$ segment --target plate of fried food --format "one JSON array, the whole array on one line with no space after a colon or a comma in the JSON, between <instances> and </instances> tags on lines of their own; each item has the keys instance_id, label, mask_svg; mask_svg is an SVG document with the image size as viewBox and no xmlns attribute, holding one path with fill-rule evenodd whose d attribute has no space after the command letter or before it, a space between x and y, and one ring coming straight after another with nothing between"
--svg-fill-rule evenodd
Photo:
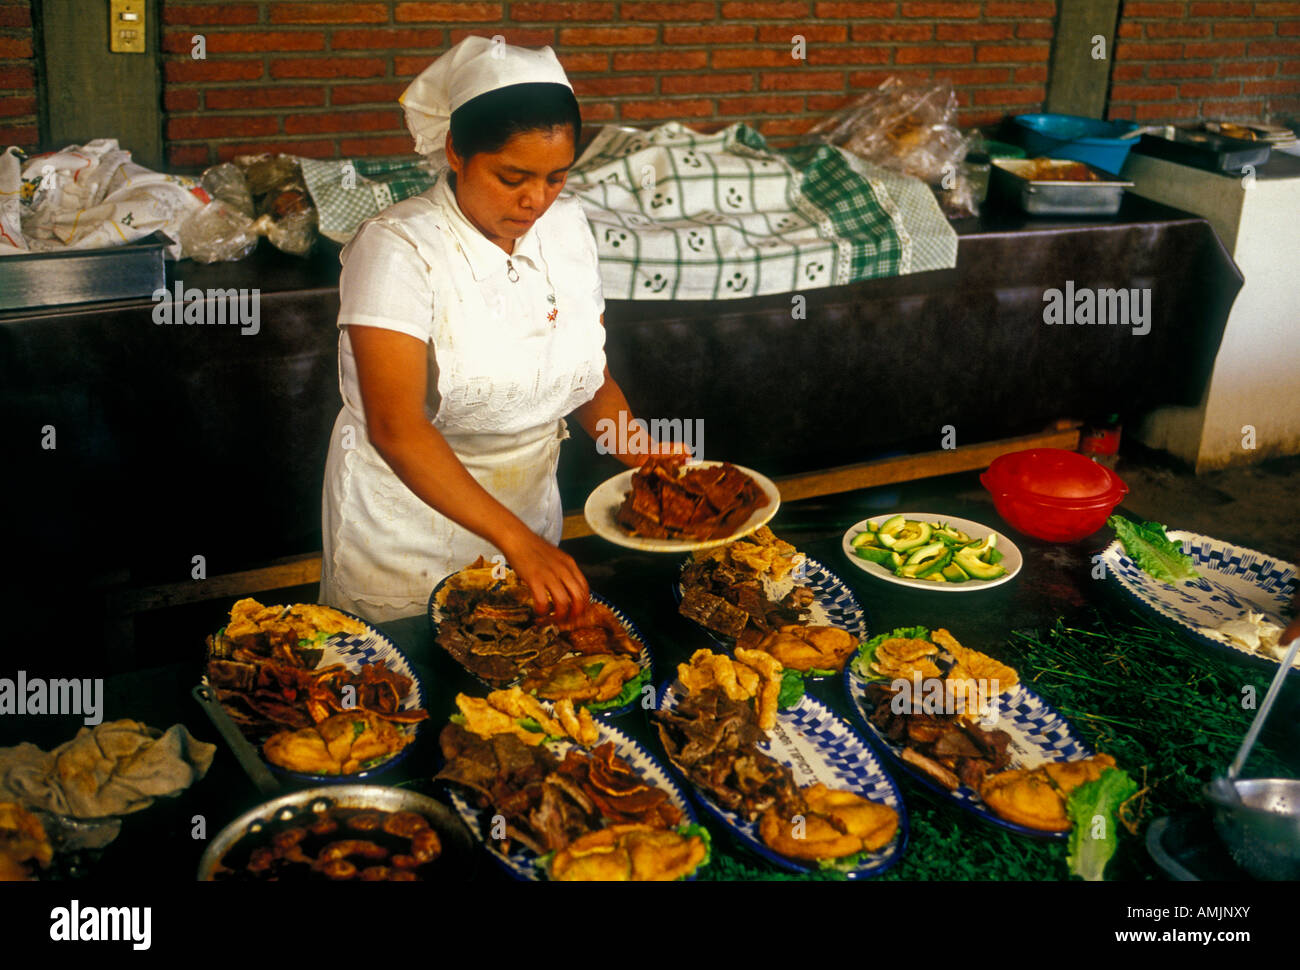
<instances>
[{"instance_id":1,"label":"plate of fried food","mask_svg":"<svg viewBox=\"0 0 1300 970\"><path fill-rule=\"evenodd\" d=\"M1020 682L1016 670L985 654L964 646L945 629L900 628L867 641L843 673L852 710L878 748L919 783L987 821L1019 834L1064 839L1072 828L1065 809L1070 792L1115 764L1110 755L1092 753L1061 715Z\"/></svg>"},{"instance_id":2,"label":"plate of fried food","mask_svg":"<svg viewBox=\"0 0 1300 970\"><path fill-rule=\"evenodd\" d=\"M689 461L685 455L651 456L641 467L618 474L595 488L583 508L586 520L596 534L615 544L642 551L680 553L720 545L747 534L768 522L780 507L780 491L770 479L751 469L718 461Z\"/></svg>"},{"instance_id":3,"label":"plate of fried food","mask_svg":"<svg viewBox=\"0 0 1300 970\"><path fill-rule=\"evenodd\" d=\"M566 622L535 614L531 592L508 566L479 559L442 580L429 597L429 616L438 644L487 687L495 688L519 685L527 692L548 701L570 700L609 717L631 711L644 685L651 683L652 655L643 635L624 613L594 592L583 614Z\"/></svg>"},{"instance_id":4,"label":"plate of fried food","mask_svg":"<svg viewBox=\"0 0 1300 970\"><path fill-rule=\"evenodd\" d=\"M455 699L458 710L439 736L445 763L434 779L447 785L455 811L498 863L520 880L589 881L671 881L690 878L709 860L711 848L708 832L700 827L681 788L640 744L607 722L593 720L587 711L566 699L546 705L515 687L479 698L461 694Z\"/></svg>"},{"instance_id":5,"label":"plate of fried food","mask_svg":"<svg viewBox=\"0 0 1300 970\"><path fill-rule=\"evenodd\" d=\"M782 708L783 667L770 655L737 647L735 659L706 650L697 651L687 663L679 665L677 680L664 688L652 718L671 763L695 789L701 804L754 853L794 873L830 867L853 879L878 875L901 859L907 840L906 813L898 787L861 736L820 702L806 694Z\"/></svg>"},{"instance_id":6,"label":"plate of fried food","mask_svg":"<svg viewBox=\"0 0 1300 970\"><path fill-rule=\"evenodd\" d=\"M867 614L850 589L832 572L762 526L746 537L712 549L694 552L682 565L681 575L674 588L680 614L701 626L717 642L771 653L788 669L815 678L837 675L867 633Z\"/></svg>"},{"instance_id":7,"label":"plate of fried food","mask_svg":"<svg viewBox=\"0 0 1300 970\"><path fill-rule=\"evenodd\" d=\"M317 782L354 781L369 778L398 764L415 738L417 727L427 717L421 683L407 658L389 638L353 614L316 604L265 606L247 597L233 604L228 624L208 639L204 683L212 688L226 714L249 740L255 742L273 771L298 780Z\"/></svg>"}]
</instances>

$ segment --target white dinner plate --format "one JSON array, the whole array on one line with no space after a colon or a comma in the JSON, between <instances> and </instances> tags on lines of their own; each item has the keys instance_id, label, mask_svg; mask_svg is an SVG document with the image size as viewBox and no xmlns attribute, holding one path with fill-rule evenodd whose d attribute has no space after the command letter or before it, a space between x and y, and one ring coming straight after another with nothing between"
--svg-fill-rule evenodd
<instances>
[{"instance_id":1,"label":"white dinner plate","mask_svg":"<svg viewBox=\"0 0 1300 970\"><path fill-rule=\"evenodd\" d=\"M653 552L680 553L717 547L752 533L772 519L780 505L780 492L776 485L767 477L749 468L732 464L737 470L750 476L768 499L768 505L756 509L733 533L722 538L696 541L690 540L656 539L629 535L615 520L615 515L632 487L630 482L636 469L629 469L609 479L593 490L584 507L584 518L597 535L617 545L641 551ZM712 467L724 464L718 461L687 462L686 468Z\"/></svg>"}]
</instances>

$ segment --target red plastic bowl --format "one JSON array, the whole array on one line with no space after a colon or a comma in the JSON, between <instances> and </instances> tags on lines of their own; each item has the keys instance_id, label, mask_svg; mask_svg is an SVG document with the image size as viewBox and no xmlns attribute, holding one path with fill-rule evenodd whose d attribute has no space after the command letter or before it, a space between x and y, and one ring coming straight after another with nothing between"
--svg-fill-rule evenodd
<instances>
[{"instance_id":1,"label":"red plastic bowl","mask_svg":"<svg viewBox=\"0 0 1300 970\"><path fill-rule=\"evenodd\" d=\"M1061 449L1041 448L1000 455L981 476L980 481L990 493L1000 516L1015 529L1027 535L1054 542L1070 542L1082 539L1098 531L1129 489L1113 471L1078 453Z\"/></svg>"}]
</instances>

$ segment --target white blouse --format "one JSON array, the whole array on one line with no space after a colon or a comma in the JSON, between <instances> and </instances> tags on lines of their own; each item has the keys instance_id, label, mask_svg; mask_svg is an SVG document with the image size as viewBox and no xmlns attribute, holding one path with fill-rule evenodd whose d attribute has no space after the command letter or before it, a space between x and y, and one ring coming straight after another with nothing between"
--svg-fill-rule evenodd
<instances>
[{"instance_id":1,"label":"white blouse","mask_svg":"<svg viewBox=\"0 0 1300 970\"><path fill-rule=\"evenodd\" d=\"M577 198L562 194L516 243L510 255L482 235L462 213L443 170L430 190L398 203L366 222L343 250L338 325L372 326L405 333L428 344L430 375L426 412L435 427L447 434L515 433L557 420L591 398L603 382L605 332L599 321L604 307L594 236ZM340 387L345 405L363 422L364 414L348 330L341 329L339 347Z\"/></svg>"}]
</instances>

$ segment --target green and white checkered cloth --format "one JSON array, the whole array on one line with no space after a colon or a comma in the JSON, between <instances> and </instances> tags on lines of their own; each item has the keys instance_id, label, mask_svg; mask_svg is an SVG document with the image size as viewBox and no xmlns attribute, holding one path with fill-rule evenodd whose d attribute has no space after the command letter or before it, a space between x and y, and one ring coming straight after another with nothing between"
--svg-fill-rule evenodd
<instances>
[{"instance_id":1,"label":"green and white checkered cloth","mask_svg":"<svg viewBox=\"0 0 1300 970\"><path fill-rule=\"evenodd\" d=\"M581 200L596 238L606 299L723 299L799 291L955 266L958 239L927 186L918 180L876 166L834 146L812 145L775 151L750 127L738 123L711 135L696 133L675 122L648 131L610 126L603 127L570 172L566 188ZM432 185L436 175L419 158L390 160L298 160L318 210L321 233L344 244L363 220Z\"/></svg>"},{"instance_id":2,"label":"green and white checkered cloth","mask_svg":"<svg viewBox=\"0 0 1300 970\"><path fill-rule=\"evenodd\" d=\"M698 134L675 122L647 131L604 127L571 171L566 187L582 201L597 240L606 299L722 299L791 292L955 266L958 239L928 188L918 180L885 170L830 145L809 145L775 152L755 130L738 123L711 135Z\"/></svg>"},{"instance_id":3,"label":"green and white checkered cloth","mask_svg":"<svg viewBox=\"0 0 1300 970\"><path fill-rule=\"evenodd\" d=\"M396 159L365 159L322 160L297 157L305 182L318 210L320 234L340 243L349 241L363 221L404 199L421 193L433 184L435 174L419 156L407 156Z\"/></svg>"}]
</instances>

